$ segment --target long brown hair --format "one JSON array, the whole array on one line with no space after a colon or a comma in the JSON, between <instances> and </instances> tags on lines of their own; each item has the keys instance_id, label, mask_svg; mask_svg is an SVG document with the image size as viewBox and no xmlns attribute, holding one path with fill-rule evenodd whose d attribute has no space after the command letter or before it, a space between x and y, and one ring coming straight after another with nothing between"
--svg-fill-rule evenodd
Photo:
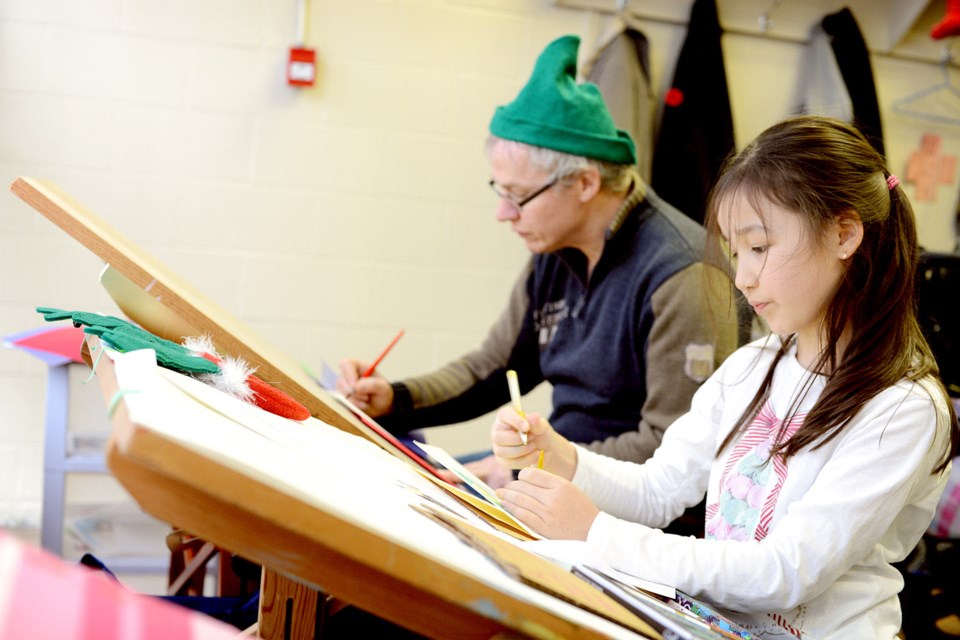
<instances>
[{"instance_id":1,"label":"long brown hair","mask_svg":"<svg viewBox=\"0 0 960 640\"><path fill-rule=\"evenodd\" d=\"M705 223L715 259L720 255L721 242L718 215L719 203L737 195L745 196L760 213L764 202L773 203L797 214L815 239L822 238L827 225L839 216L855 211L863 223L863 238L859 247L847 261L848 267L826 309L824 324L826 344L812 369L829 375L824 389L805 419L802 427L787 441L779 442L773 453L788 458L806 447L818 448L836 437L871 398L902 380L933 379L947 398L932 351L917 321L915 283L919 252L914 213L902 187L888 184L890 173L883 158L857 129L843 121L817 116L801 116L785 120L764 131L740 153L728 159L711 193ZM719 450L723 451L749 423L769 395L774 368L789 347L792 338L786 335L766 378ZM958 449L957 416L948 401L951 446L934 472L942 471ZM850 342L840 355L838 344L843 331L850 328Z\"/></svg>"}]
</instances>

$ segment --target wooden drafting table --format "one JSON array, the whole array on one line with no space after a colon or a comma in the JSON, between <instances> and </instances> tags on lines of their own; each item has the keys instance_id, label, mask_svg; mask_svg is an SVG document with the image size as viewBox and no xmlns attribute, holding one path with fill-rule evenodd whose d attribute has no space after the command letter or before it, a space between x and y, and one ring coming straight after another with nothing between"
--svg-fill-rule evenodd
<instances>
[{"instance_id":1,"label":"wooden drafting table","mask_svg":"<svg viewBox=\"0 0 960 640\"><path fill-rule=\"evenodd\" d=\"M275 353L239 323L215 307L50 183L19 177L10 190L140 286L199 331L210 334L220 351L244 358L309 408L314 417L303 423L287 421L216 392L215 396L190 385L206 386L142 360L149 350L109 356L95 337L88 338L92 362L115 424L106 459L112 472L146 511L283 575L431 637L488 638L505 631L540 638L658 637L636 619L615 625L608 617L624 620L607 602L573 591L552 595L510 576L476 548L463 544L456 534L410 508L411 487L427 480L407 463L358 436L354 418L280 354ZM604 618L569 602L589 602ZM150 318L131 318L150 330Z\"/></svg>"},{"instance_id":2,"label":"wooden drafting table","mask_svg":"<svg viewBox=\"0 0 960 640\"><path fill-rule=\"evenodd\" d=\"M180 523L198 535L346 601L433 637L488 638L509 628L537 637L643 637L510 577L486 556L409 506L426 494L443 501L434 484L405 463L366 440L313 420L297 424L244 404L185 376L157 367L151 350L105 355L95 336L90 338L92 361L104 395L114 409L115 430L106 455L111 470L146 510L165 520ZM569 592L593 595L594 590L584 583L579 592Z\"/></svg>"}]
</instances>

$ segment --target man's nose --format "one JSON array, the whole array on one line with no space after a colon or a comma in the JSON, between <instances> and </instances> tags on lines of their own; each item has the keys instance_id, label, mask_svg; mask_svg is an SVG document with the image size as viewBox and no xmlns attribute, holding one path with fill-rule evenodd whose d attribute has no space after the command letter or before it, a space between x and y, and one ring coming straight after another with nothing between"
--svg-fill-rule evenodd
<instances>
[{"instance_id":1,"label":"man's nose","mask_svg":"<svg viewBox=\"0 0 960 640\"><path fill-rule=\"evenodd\" d=\"M511 221L517 219L519 216L519 212L514 205L505 198L499 198L496 211L496 217L497 221Z\"/></svg>"}]
</instances>

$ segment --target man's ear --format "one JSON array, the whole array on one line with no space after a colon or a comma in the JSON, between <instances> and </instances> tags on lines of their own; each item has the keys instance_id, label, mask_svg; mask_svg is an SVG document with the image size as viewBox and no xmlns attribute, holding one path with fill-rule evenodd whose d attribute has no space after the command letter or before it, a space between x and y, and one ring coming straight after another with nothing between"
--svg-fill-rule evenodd
<instances>
[{"instance_id":1,"label":"man's ear","mask_svg":"<svg viewBox=\"0 0 960 640\"><path fill-rule=\"evenodd\" d=\"M583 203L590 201L599 193L601 184L601 177L598 169L592 166L590 166L581 170L577 176L577 181L580 191L580 201Z\"/></svg>"},{"instance_id":2,"label":"man's ear","mask_svg":"<svg viewBox=\"0 0 960 640\"><path fill-rule=\"evenodd\" d=\"M836 250L843 260L853 255L859 247L863 239L863 223L858 213L854 210L850 210L840 214L836 220L836 239L837 245Z\"/></svg>"}]
</instances>

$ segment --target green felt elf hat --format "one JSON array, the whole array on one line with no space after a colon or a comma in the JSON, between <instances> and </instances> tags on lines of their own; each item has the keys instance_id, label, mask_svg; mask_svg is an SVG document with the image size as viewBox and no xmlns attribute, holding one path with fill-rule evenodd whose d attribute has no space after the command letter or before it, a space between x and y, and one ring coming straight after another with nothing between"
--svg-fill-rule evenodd
<instances>
[{"instance_id":1,"label":"green felt elf hat","mask_svg":"<svg viewBox=\"0 0 960 640\"><path fill-rule=\"evenodd\" d=\"M490 124L490 133L498 137L572 154L619 164L634 164L637 160L634 144L629 134L617 128L597 86L591 82L577 84L577 56L580 38L574 35L566 35L551 42L539 56L530 79L513 102L497 108Z\"/></svg>"}]
</instances>

